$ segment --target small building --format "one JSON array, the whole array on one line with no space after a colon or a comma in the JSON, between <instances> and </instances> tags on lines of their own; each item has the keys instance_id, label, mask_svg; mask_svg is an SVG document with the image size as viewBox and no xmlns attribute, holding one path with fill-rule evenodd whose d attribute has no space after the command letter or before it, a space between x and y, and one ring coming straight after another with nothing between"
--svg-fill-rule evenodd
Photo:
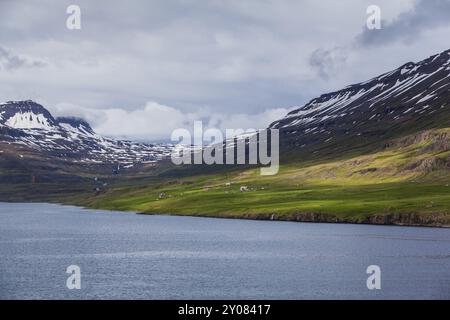
<instances>
[{"instance_id":1,"label":"small building","mask_svg":"<svg viewBox=\"0 0 450 320\"><path fill-rule=\"evenodd\" d=\"M159 192L158 199L162 199L166 198L166 194L163 192L161 192L160 194Z\"/></svg>"}]
</instances>

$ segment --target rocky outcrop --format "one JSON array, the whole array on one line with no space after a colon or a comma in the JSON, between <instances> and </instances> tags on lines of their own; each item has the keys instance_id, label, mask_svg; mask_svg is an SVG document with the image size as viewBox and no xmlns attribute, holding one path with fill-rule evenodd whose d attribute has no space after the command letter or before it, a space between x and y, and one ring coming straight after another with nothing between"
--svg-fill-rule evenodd
<instances>
[{"instance_id":1,"label":"rocky outcrop","mask_svg":"<svg viewBox=\"0 0 450 320\"><path fill-rule=\"evenodd\" d=\"M363 218L345 217L341 217L330 214L318 213L299 213L287 215L281 214L247 215L246 218L251 218L269 220L291 221L304 222L329 223L348 223L363 224L386 225L422 226L429 226L450 227L450 213L435 213L429 214L407 213L395 213L371 215Z\"/></svg>"},{"instance_id":2,"label":"rocky outcrop","mask_svg":"<svg viewBox=\"0 0 450 320\"><path fill-rule=\"evenodd\" d=\"M442 227L450 227L450 213L441 212L443 213L431 213L427 214L411 213L392 213L371 215L364 217L345 217L322 213L302 213L286 214L266 213L256 214L252 213L246 214L221 214L207 215L208 217L227 218L261 220L286 221L300 222L317 223L336 223L359 224L384 225L413 226ZM200 214L199 214L193 216L205 216ZM143 214L154 214L152 213L140 213ZM153 213L157 215L162 213Z\"/></svg>"},{"instance_id":3,"label":"rocky outcrop","mask_svg":"<svg viewBox=\"0 0 450 320\"><path fill-rule=\"evenodd\" d=\"M404 168L407 170L411 170L417 172L423 172L428 173L432 171L443 169L449 169L450 171L450 157L444 158L437 157L435 156L431 156L433 157L426 158L421 160L415 161L409 164Z\"/></svg>"}]
</instances>

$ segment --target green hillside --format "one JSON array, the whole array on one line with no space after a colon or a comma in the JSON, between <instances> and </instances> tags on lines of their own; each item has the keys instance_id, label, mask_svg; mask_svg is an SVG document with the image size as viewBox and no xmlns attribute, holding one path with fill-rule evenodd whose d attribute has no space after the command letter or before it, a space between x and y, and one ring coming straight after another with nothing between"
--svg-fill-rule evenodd
<instances>
[{"instance_id":1,"label":"green hillside","mask_svg":"<svg viewBox=\"0 0 450 320\"><path fill-rule=\"evenodd\" d=\"M333 161L313 162L292 161L282 165L278 174L273 176L261 176L257 168L165 179L145 180L140 183L122 181L103 193L74 201L75 203L95 208L136 211L150 214L154 213L263 219L396 224L421 225L450 225L450 128L427 131L391 141L383 150ZM241 191L241 187L246 187L248 191Z\"/></svg>"}]
</instances>

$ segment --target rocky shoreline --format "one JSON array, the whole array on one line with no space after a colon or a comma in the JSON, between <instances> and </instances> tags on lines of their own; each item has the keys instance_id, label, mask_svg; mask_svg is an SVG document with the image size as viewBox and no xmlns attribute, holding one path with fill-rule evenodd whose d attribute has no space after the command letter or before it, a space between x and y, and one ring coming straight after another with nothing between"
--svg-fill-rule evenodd
<instances>
[{"instance_id":1,"label":"rocky shoreline","mask_svg":"<svg viewBox=\"0 0 450 320\"><path fill-rule=\"evenodd\" d=\"M258 220L281 221L317 223L329 223L352 224L385 225L400 226L423 227L437 227L450 228L450 215L445 213L420 214L416 213L397 213L372 215L364 218L352 217L341 217L330 214L316 213L277 214L189 214L182 214L158 213L140 212L137 214L152 215L161 215L188 216L214 218L241 219Z\"/></svg>"}]
</instances>

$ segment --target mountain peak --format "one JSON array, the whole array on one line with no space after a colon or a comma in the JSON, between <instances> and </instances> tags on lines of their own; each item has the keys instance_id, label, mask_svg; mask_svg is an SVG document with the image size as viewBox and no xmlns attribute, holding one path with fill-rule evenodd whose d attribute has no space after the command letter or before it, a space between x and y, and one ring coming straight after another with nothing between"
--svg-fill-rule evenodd
<instances>
[{"instance_id":1,"label":"mountain peak","mask_svg":"<svg viewBox=\"0 0 450 320\"><path fill-rule=\"evenodd\" d=\"M0 104L0 124L9 126L9 127L17 129L50 129L56 125L56 121L55 120L48 110L41 105L31 100L24 100L22 101L8 101L5 103Z\"/></svg>"},{"instance_id":2,"label":"mountain peak","mask_svg":"<svg viewBox=\"0 0 450 320\"><path fill-rule=\"evenodd\" d=\"M13 101L15 100L11 100L3 103L0 103L0 108L14 108L20 110L29 110L33 109L38 110L44 110L48 112L43 106L37 103L32 100L19 100Z\"/></svg>"},{"instance_id":3,"label":"mountain peak","mask_svg":"<svg viewBox=\"0 0 450 320\"><path fill-rule=\"evenodd\" d=\"M82 118L66 116L54 118L46 108L39 104L31 100L22 100L20 101L9 101L0 104L0 124L16 129L43 129L52 130L59 126L67 127L68 124L72 129L81 130L89 134L95 134L89 123Z\"/></svg>"}]
</instances>

